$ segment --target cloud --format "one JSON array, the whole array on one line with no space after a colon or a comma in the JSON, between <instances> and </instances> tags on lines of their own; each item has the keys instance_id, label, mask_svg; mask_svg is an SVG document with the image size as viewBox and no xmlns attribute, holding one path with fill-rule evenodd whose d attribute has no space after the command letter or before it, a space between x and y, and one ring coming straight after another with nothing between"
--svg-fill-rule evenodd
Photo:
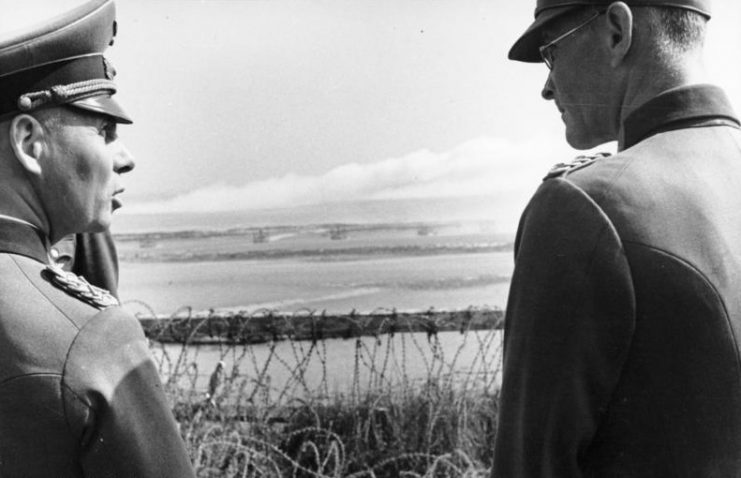
<instances>
[{"instance_id":1,"label":"cloud","mask_svg":"<svg viewBox=\"0 0 741 478\"><path fill-rule=\"evenodd\" d=\"M280 208L317 204L337 203L360 200L492 196L501 201L522 204L537 186L549 165L569 157L570 153L566 147L557 155L543 145L560 143L553 141L534 141L525 145L516 145L505 140L492 138L478 138L466 142L446 152L418 151L402 156L365 164L351 163L339 166L323 174L310 176L287 174L281 177L249 182L241 186L215 184L162 201L128 205L128 213L210 212Z\"/></svg>"}]
</instances>

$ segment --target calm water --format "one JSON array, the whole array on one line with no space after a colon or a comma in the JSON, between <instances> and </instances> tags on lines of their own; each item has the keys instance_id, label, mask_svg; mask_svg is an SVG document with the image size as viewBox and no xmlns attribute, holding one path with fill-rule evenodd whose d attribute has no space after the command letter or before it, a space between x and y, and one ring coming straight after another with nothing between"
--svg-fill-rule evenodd
<instances>
[{"instance_id":1,"label":"calm water","mask_svg":"<svg viewBox=\"0 0 741 478\"><path fill-rule=\"evenodd\" d=\"M512 266L512 252L499 252L403 257L373 257L348 260L313 260L307 259L247 260L212 262L135 263L122 262L120 296L131 310L142 310L140 305L131 301L141 301L158 313L169 314L184 306L190 306L197 310L232 308L252 311L264 307L293 311L305 308L335 312L370 311L379 308L396 308L402 310L425 310L431 307L442 310L458 309L470 306L505 306Z\"/></svg>"},{"instance_id":2,"label":"calm water","mask_svg":"<svg viewBox=\"0 0 741 478\"><path fill-rule=\"evenodd\" d=\"M214 345L184 347L177 345L161 345L153 351L165 378L173 370L187 370L180 380L180 385L203 393L207 390L209 378L219 360L224 361L227 374L236 376L235 390L242 388L241 394L269 394L271 399L289 399L304 396L331 396L337 393L347 394L379 387L389 389L412 383L419 384L431 376L452 380L457 386L497 388L501 382L501 331L480 331L463 334L456 332L444 332L429 340L425 333L386 335L379 338L365 337L355 340L330 339L313 345L309 342L277 342L274 348L267 344L232 347Z\"/></svg>"},{"instance_id":3,"label":"calm water","mask_svg":"<svg viewBox=\"0 0 741 478\"><path fill-rule=\"evenodd\" d=\"M505 306L513 263L512 251L494 252L487 245L501 243L476 224L464 226L437 227L432 235L421 235L413 228L386 227L353 231L343 240L331 240L322 229L302 229L289 234L271 235L270 241L256 244L247 236L226 236L157 238L155 242L131 240L121 242L120 297L133 312L149 310L166 315L188 306L197 311L238 309L251 312L265 307L290 312L305 309L343 313L368 312L381 308L405 310L443 310ZM188 372L180 377L185 387L206 390L209 377L219 360L225 361L227 374L235 376L248 395L262 393L274 398L356 392L369 387L390 387L419 382L431 376L445 377L462 384L490 387L498 383L502 334L492 331L463 334L452 332L440 333L436 338L417 333L346 340L335 339L318 342L285 342L241 347L164 345L154 351L165 377L173 370ZM217 260L193 262L192 256L221 258L252 251L270 251L271 255L258 260Z\"/></svg>"}]
</instances>

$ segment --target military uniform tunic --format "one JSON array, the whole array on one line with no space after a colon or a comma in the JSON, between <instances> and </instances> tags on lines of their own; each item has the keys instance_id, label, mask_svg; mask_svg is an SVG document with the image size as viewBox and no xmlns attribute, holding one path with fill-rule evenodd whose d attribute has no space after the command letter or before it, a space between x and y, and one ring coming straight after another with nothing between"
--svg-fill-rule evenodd
<instances>
[{"instance_id":1,"label":"military uniform tunic","mask_svg":"<svg viewBox=\"0 0 741 478\"><path fill-rule=\"evenodd\" d=\"M493 478L565 477L741 477L741 136L739 124L721 90L704 84L669 90L641 106L627 118L624 127L624 149L617 154L588 163L544 181L522 215L515 246L516 263L506 314L503 379Z\"/></svg>"},{"instance_id":2,"label":"military uniform tunic","mask_svg":"<svg viewBox=\"0 0 741 478\"><path fill-rule=\"evenodd\" d=\"M96 233L80 233L67 236L55 244L51 249L52 259L66 270L83 277L91 284L109 291L113 296L118 297L118 259L115 245L110 229L104 232Z\"/></svg>"},{"instance_id":3,"label":"military uniform tunic","mask_svg":"<svg viewBox=\"0 0 741 478\"><path fill-rule=\"evenodd\" d=\"M0 477L193 477L193 471L176 423L167 403L142 330L136 319L118 306L99 308L75 297L53 283L46 267L47 252L44 240L34 228L0 219Z\"/></svg>"}]
</instances>

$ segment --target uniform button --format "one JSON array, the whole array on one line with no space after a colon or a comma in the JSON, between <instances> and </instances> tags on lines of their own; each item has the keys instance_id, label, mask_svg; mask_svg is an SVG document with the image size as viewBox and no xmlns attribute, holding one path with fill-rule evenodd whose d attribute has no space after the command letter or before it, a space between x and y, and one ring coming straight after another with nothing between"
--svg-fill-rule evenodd
<instances>
[{"instance_id":1,"label":"uniform button","mask_svg":"<svg viewBox=\"0 0 741 478\"><path fill-rule=\"evenodd\" d=\"M58 249L54 248L51 248L50 252L51 258L55 260L58 259L59 255L59 253Z\"/></svg>"}]
</instances>

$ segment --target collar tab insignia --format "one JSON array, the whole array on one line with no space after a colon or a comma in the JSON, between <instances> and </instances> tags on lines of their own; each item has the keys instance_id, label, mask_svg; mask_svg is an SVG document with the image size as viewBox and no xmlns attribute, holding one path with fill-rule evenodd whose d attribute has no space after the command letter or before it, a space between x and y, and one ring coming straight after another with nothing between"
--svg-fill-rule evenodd
<instances>
[{"instance_id":1,"label":"collar tab insignia","mask_svg":"<svg viewBox=\"0 0 741 478\"><path fill-rule=\"evenodd\" d=\"M118 300L108 291L90 284L86 279L73 273L65 271L58 265L48 265L45 270L51 283L68 294L85 302L92 306L102 310L112 306L116 306L120 305Z\"/></svg>"}]
</instances>

